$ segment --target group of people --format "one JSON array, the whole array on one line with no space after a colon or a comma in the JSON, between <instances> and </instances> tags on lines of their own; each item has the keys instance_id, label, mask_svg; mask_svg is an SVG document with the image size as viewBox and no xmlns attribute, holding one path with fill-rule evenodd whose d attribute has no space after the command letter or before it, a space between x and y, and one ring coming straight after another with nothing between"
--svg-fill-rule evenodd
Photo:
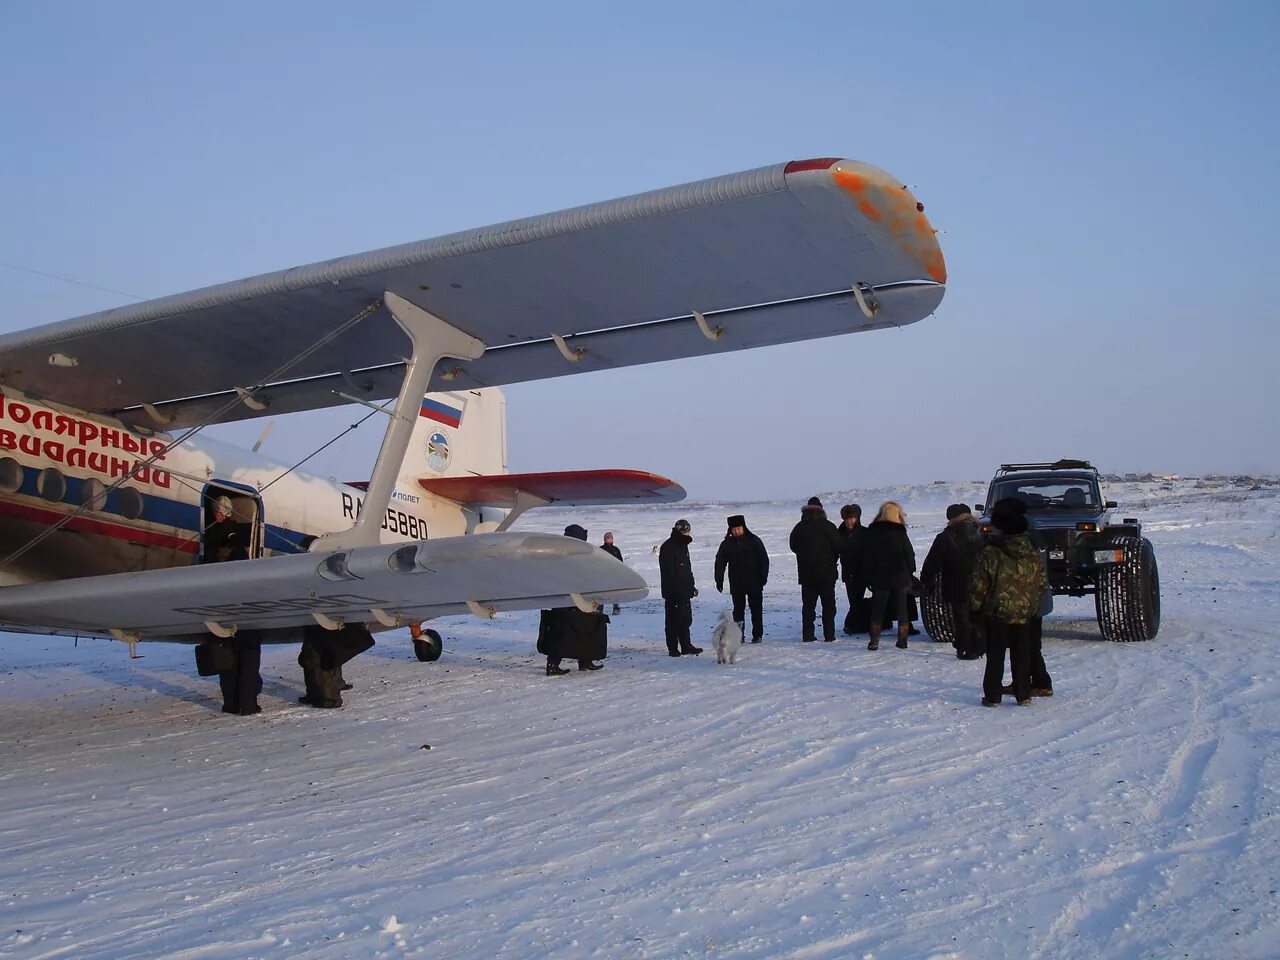
<instances>
[{"instance_id":1,"label":"group of people","mask_svg":"<svg viewBox=\"0 0 1280 960\"><path fill-rule=\"evenodd\" d=\"M1044 554L1030 538L1024 503L1013 497L994 504L991 517L992 532L984 534L966 504L954 504L946 509L947 525L936 537L921 568L921 576L951 608L957 658L964 660L986 659L982 704L996 706L1004 694L1012 694L1019 705L1029 704L1032 696L1052 696L1052 681L1044 663L1041 641L1042 618L1052 607ZM901 503L884 501L870 525L863 526L860 504L844 505L839 526L828 520L820 499L812 496L802 509L800 520L791 531L789 545L796 558L802 605L802 641L816 643L819 606L824 642L835 641L837 580L845 584L849 608L844 624L845 634L867 632L869 651L878 650L885 625L897 624L895 647L907 649L921 585ZM745 611L751 612L751 643L763 640L763 588L768 583L769 555L759 537L748 529L744 515L727 517L728 530L716 553L714 572L716 590L723 591L727 572L734 618L745 638ZM674 657L702 652L691 641L692 599L698 595L689 557L691 525L681 518L658 550L668 653ZM1007 653L1013 683L1002 684Z\"/></svg>"}]
</instances>

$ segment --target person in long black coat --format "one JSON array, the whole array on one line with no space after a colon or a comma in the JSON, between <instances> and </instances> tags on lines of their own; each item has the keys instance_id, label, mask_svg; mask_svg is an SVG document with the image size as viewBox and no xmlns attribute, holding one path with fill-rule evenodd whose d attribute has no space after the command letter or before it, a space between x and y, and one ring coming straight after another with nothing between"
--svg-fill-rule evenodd
<instances>
[{"instance_id":1,"label":"person in long black coat","mask_svg":"<svg viewBox=\"0 0 1280 960\"><path fill-rule=\"evenodd\" d=\"M946 515L948 524L935 538L921 569L921 578L928 590L935 579L940 578L942 596L952 610L955 633L954 645L957 657L962 660L977 659L985 652L978 644L980 635L974 631L970 616L968 591L975 558L986 542L966 504L953 504L947 508Z\"/></svg>"},{"instance_id":2,"label":"person in long black coat","mask_svg":"<svg viewBox=\"0 0 1280 960\"><path fill-rule=\"evenodd\" d=\"M832 643L835 639L835 604L834 587L837 577L837 563L840 553L841 543L835 525L828 520L819 499L812 496L802 510L801 519L791 531L790 548L797 558L797 573L802 595L802 629L804 642L815 642L815 621L817 602L821 600L824 641Z\"/></svg>"},{"instance_id":3,"label":"person in long black coat","mask_svg":"<svg viewBox=\"0 0 1280 960\"><path fill-rule=\"evenodd\" d=\"M728 531L717 552L714 573L717 590L723 592L725 574L727 570L733 607L732 616L741 629L744 625L746 607L750 607L752 624L751 643L761 643L763 636L762 591L768 580L769 568L768 553L759 537L748 529L743 514L727 517Z\"/></svg>"},{"instance_id":4,"label":"person in long black coat","mask_svg":"<svg viewBox=\"0 0 1280 960\"><path fill-rule=\"evenodd\" d=\"M701 654L702 650L691 642L692 609L691 601L698 593L695 583L688 551L691 527L687 520L681 519L674 523L670 537L659 548L659 562L662 594L665 608L665 636L669 654L673 657Z\"/></svg>"},{"instance_id":5,"label":"person in long black coat","mask_svg":"<svg viewBox=\"0 0 1280 960\"><path fill-rule=\"evenodd\" d=\"M911 585L911 577L916 567L914 553L905 525L905 515L900 504L894 501L886 501L880 508L875 519L868 528L866 540L872 601L869 650L878 650L882 626L891 597L895 600L898 631L897 647L906 649L910 626L907 601Z\"/></svg>"},{"instance_id":6,"label":"person in long black coat","mask_svg":"<svg viewBox=\"0 0 1280 960\"><path fill-rule=\"evenodd\" d=\"M603 670L603 665L593 662L607 658L607 625L610 621L606 615L598 610L585 612L574 606L546 609L541 612L537 650L547 657L545 672L547 676L557 676L569 673L568 669L561 666L562 659L577 659L580 671ZM569 524L564 531L565 536L587 541L588 531L579 524Z\"/></svg>"},{"instance_id":7,"label":"person in long black coat","mask_svg":"<svg viewBox=\"0 0 1280 960\"><path fill-rule=\"evenodd\" d=\"M860 522L862 511L859 504L846 504L841 509L841 524L836 528L840 541L840 558L841 580L845 584L849 606L842 630L847 636L867 631L869 622L869 609L864 602L868 570L865 543L866 529Z\"/></svg>"}]
</instances>

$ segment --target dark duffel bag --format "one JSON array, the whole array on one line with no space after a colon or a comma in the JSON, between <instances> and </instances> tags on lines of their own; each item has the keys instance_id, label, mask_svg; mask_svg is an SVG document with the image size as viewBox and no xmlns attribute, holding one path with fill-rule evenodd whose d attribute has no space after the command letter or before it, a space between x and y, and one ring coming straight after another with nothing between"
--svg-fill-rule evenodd
<instances>
[{"instance_id":1,"label":"dark duffel bag","mask_svg":"<svg viewBox=\"0 0 1280 960\"><path fill-rule=\"evenodd\" d=\"M207 677L231 671L236 668L236 656L234 648L229 640L216 639L203 642L195 647L195 657L198 675Z\"/></svg>"}]
</instances>

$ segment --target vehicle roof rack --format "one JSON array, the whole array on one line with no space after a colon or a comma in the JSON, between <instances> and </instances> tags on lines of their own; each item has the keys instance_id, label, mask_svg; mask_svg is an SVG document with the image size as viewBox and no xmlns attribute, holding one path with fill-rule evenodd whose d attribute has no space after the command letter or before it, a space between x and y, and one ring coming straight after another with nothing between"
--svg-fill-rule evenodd
<instances>
[{"instance_id":1,"label":"vehicle roof rack","mask_svg":"<svg viewBox=\"0 0 1280 960\"><path fill-rule=\"evenodd\" d=\"M1096 473L1097 469L1087 460L1061 459L1055 462L1002 464L999 469L998 474L1018 471L1083 469L1090 470Z\"/></svg>"}]
</instances>

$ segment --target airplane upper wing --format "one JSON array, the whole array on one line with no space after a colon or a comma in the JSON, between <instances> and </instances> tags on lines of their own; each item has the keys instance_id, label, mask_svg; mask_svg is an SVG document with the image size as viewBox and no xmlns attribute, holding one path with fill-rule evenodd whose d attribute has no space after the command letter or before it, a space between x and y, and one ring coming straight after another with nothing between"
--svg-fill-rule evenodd
<instances>
[{"instance_id":1,"label":"airplane upper wing","mask_svg":"<svg viewBox=\"0 0 1280 960\"><path fill-rule=\"evenodd\" d=\"M210 633L261 630L267 642L297 642L299 627L322 621L404 624L450 614L478 614L575 605L573 593L597 603L623 603L645 598L648 588L643 578L602 550L574 538L538 533L488 533L462 537L355 548L348 550L181 567L5 587L0 630L43 634L112 636L124 640L201 642Z\"/></svg>"},{"instance_id":2,"label":"airplane upper wing","mask_svg":"<svg viewBox=\"0 0 1280 960\"><path fill-rule=\"evenodd\" d=\"M546 502L566 506L580 506L644 502L677 502L687 495L683 487L670 479L644 471L620 469L607 469L479 476L421 477L418 482L425 490L453 501L471 506L487 506L512 509L518 504L520 494L528 494Z\"/></svg>"},{"instance_id":3,"label":"airplane upper wing","mask_svg":"<svg viewBox=\"0 0 1280 960\"><path fill-rule=\"evenodd\" d=\"M380 301L387 291L403 297L487 345L479 359L438 365L429 390L459 389L510 383L911 323L930 314L941 301L946 277L942 255L922 207L901 182L873 166L826 158L778 165L285 270L0 336L0 382L31 396L153 427L158 424L143 404L174 428L395 396L410 343ZM243 391L251 391L257 403L231 403Z\"/></svg>"}]
</instances>

